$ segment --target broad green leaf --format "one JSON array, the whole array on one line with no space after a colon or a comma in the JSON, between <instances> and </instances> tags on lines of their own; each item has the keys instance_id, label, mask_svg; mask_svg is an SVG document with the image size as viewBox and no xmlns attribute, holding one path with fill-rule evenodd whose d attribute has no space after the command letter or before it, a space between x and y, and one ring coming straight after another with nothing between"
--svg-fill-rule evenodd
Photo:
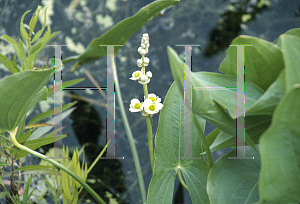
<instances>
[{"instance_id":1,"label":"broad green leaf","mask_svg":"<svg viewBox=\"0 0 300 204\"><path fill-rule=\"evenodd\" d=\"M246 115L245 120L245 129L247 133L255 143L257 145L260 137L263 133L265 131L268 129L271 123L272 117L271 115Z\"/></svg>"},{"instance_id":2,"label":"broad green leaf","mask_svg":"<svg viewBox=\"0 0 300 204\"><path fill-rule=\"evenodd\" d=\"M236 153L235 149L223 156L215 162L209 173L208 177L207 186L207 190L210 200L210 204L252 204L259 200L258 187L258 181L260 170L260 159L259 154L249 147L245 147L245 157L254 157L254 159L228 159L228 157L235 157Z\"/></svg>"},{"instance_id":3,"label":"broad green leaf","mask_svg":"<svg viewBox=\"0 0 300 204\"><path fill-rule=\"evenodd\" d=\"M194 204L201 203L209 203L206 191L206 183L209 167L205 161L203 156L199 159L176 159L176 157L184 157L184 104L183 99L180 101L180 93L176 86L176 83L173 83L168 92L164 102L164 106L160 114L158 129L155 139L155 151L154 174L150 183L148 194L148 204L157 203L162 203L167 204L172 202L174 188L174 184L179 166L187 184L191 198ZM201 149L200 147L201 143L199 134L204 134L202 133L198 133L194 124L193 125L191 134L193 146L191 150L194 157L200 157ZM206 121L196 115L200 127L204 130L205 122Z\"/></svg>"},{"instance_id":4,"label":"broad green leaf","mask_svg":"<svg viewBox=\"0 0 300 204\"><path fill-rule=\"evenodd\" d=\"M210 147L210 149L212 152L215 151L222 149L228 148L231 147L235 147L236 145L236 137L234 137L231 135L223 131L220 131L220 132L214 140ZM212 140L210 135L208 135L208 139ZM213 134L212 136L214 136Z\"/></svg>"},{"instance_id":5,"label":"broad green leaf","mask_svg":"<svg viewBox=\"0 0 300 204\"><path fill-rule=\"evenodd\" d=\"M26 14L30 12L31 10L28 11L26 11L23 15L20 22L20 32L23 40L28 46L29 42L29 39L28 34L24 26L23 20L24 22L24 16L25 18Z\"/></svg>"},{"instance_id":6,"label":"broad green leaf","mask_svg":"<svg viewBox=\"0 0 300 204\"><path fill-rule=\"evenodd\" d=\"M300 83L300 36L291 35L285 34L284 34L280 36L283 56L284 61L285 65L285 77L286 89L287 91L291 90L294 84Z\"/></svg>"},{"instance_id":7,"label":"broad green leaf","mask_svg":"<svg viewBox=\"0 0 300 204\"><path fill-rule=\"evenodd\" d=\"M209 72L198 72L196 73L192 73L193 79L193 86L197 88L204 87L228 87L236 88L236 76L222 74ZM215 101L220 104L227 109L232 119L234 119L243 115L237 115L236 108L236 96L237 90L209 90L209 92ZM245 83L245 110L247 110L263 95L263 90L256 85L250 81L246 80ZM199 90L194 92L197 94L200 92L204 90ZM196 107L198 104L198 100L195 103ZM194 99L193 104L194 106Z\"/></svg>"},{"instance_id":8,"label":"broad green leaf","mask_svg":"<svg viewBox=\"0 0 300 204\"><path fill-rule=\"evenodd\" d=\"M4 55L0 54L0 61L12 74L20 72L20 69L16 66L15 66L13 62L6 57Z\"/></svg>"},{"instance_id":9,"label":"broad green leaf","mask_svg":"<svg viewBox=\"0 0 300 204\"><path fill-rule=\"evenodd\" d=\"M80 79L70 80L62 83L62 87L68 87L81 82L82 81L86 79L84 78L78 78ZM53 95L54 93L54 87L50 87L48 90L48 97Z\"/></svg>"},{"instance_id":10,"label":"broad green leaf","mask_svg":"<svg viewBox=\"0 0 300 204\"><path fill-rule=\"evenodd\" d=\"M236 135L236 120L230 117L226 112L223 107L216 103L212 96L208 90L192 90L192 97L193 103L192 112L195 114L200 116L221 130L233 136L232 137ZM172 73L173 77L176 82L182 99L183 99L184 90L183 85L184 87L184 70L185 64L179 57L175 51L170 47L167 49ZM187 72L185 77L189 77L192 79L193 85L197 87L196 85L197 80L195 76L200 73ZM254 148L254 143L251 139L246 132L246 143ZM257 91L253 92L257 94ZM248 91L251 93L251 90Z\"/></svg>"},{"instance_id":11,"label":"broad green leaf","mask_svg":"<svg viewBox=\"0 0 300 204\"><path fill-rule=\"evenodd\" d=\"M33 150L34 150L40 147L45 145L50 144L63 138L67 136L65 133L64 135L54 136L53 135L49 137L45 138L41 138L28 141L26 141L23 145ZM28 152L21 150L17 156L16 155L16 160L21 158L28 154Z\"/></svg>"},{"instance_id":12,"label":"broad green leaf","mask_svg":"<svg viewBox=\"0 0 300 204\"><path fill-rule=\"evenodd\" d=\"M32 40L32 43L38 40L38 39L42 34L46 26L46 22L47 14L46 14L48 7L45 8L44 18L44 22L42 26L42 29L37 32Z\"/></svg>"},{"instance_id":13,"label":"broad green leaf","mask_svg":"<svg viewBox=\"0 0 300 204\"><path fill-rule=\"evenodd\" d=\"M263 132L267 130L269 127L271 122L272 116L266 115L254 115L252 116L246 116L245 119L245 130L254 143L254 144L258 144L259 137L261 136ZM210 145L210 150L212 151L216 151L218 150L236 146L236 138L229 134L219 130L220 129L215 129L212 133L207 136L207 139Z\"/></svg>"},{"instance_id":14,"label":"broad green leaf","mask_svg":"<svg viewBox=\"0 0 300 204\"><path fill-rule=\"evenodd\" d=\"M18 127L16 135L16 139L17 139L23 134L25 125L26 117L26 115L24 115L22 119L20 121L18 125L17 124Z\"/></svg>"},{"instance_id":15,"label":"broad green leaf","mask_svg":"<svg viewBox=\"0 0 300 204\"><path fill-rule=\"evenodd\" d=\"M288 35L286 34L291 35L298 37L300 37L300 28L296 28L292 29L288 31L285 33L283 34ZM277 46L281 47L281 38L279 37L278 39Z\"/></svg>"},{"instance_id":16,"label":"broad green leaf","mask_svg":"<svg viewBox=\"0 0 300 204\"><path fill-rule=\"evenodd\" d=\"M220 133L220 129L216 128L211 132L210 131L209 135L207 135L206 139L209 146L211 146L217 137ZM204 150L203 143L202 145L201 143L201 147L204 152Z\"/></svg>"},{"instance_id":17,"label":"broad green leaf","mask_svg":"<svg viewBox=\"0 0 300 204\"><path fill-rule=\"evenodd\" d=\"M49 110L36 116L32 119L29 121L27 125L38 123L40 121L54 115L54 109L50 109L52 110ZM76 101L73 102L62 106L62 111L66 111L65 110L70 108L76 104L78 102Z\"/></svg>"},{"instance_id":18,"label":"broad green leaf","mask_svg":"<svg viewBox=\"0 0 300 204\"><path fill-rule=\"evenodd\" d=\"M38 165L26 165L28 166L24 166L17 169L14 171L26 171L39 170L43 170L51 168L52 169L57 167L52 166Z\"/></svg>"},{"instance_id":19,"label":"broad green leaf","mask_svg":"<svg viewBox=\"0 0 300 204\"><path fill-rule=\"evenodd\" d=\"M241 35L234 39L231 45L242 45L249 44L254 46L246 46L244 52L245 50L245 79L251 81L256 84L264 90L266 90L276 79L280 72L284 67L282 55L280 48L274 44L259 38L248 36ZM237 75L237 46L231 46L227 51L227 55L220 65L219 70L224 73L230 75Z\"/></svg>"},{"instance_id":20,"label":"broad green leaf","mask_svg":"<svg viewBox=\"0 0 300 204\"><path fill-rule=\"evenodd\" d=\"M29 106L29 107L33 107L32 108L39 102L43 100L47 100L47 92L48 94L47 88L45 85L36 95L31 102Z\"/></svg>"},{"instance_id":21,"label":"broad green leaf","mask_svg":"<svg viewBox=\"0 0 300 204\"><path fill-rule=\"evenodd\" d=\"M299 194L300 185L300 125L300 84L291 89L282 99L275 110L270 128L262 135L259 141L260 145L259 148L261 156L261 171L259 181L260 204L296 203L300 202L300 192Z\"/></svg>"},{"instance_id":22,"label":"broad green leaf","mask_svg":"<svg viewBox=\"0 0 300 204\"><path fill-rule=\"evenodd\" d=\"M14 74L4 79L0 80L0 116L0 129L7 131L13 131L19 123L23 117L33 106L32 102L43 87L48 81L50 77L53 73L53 69L54 68L40 71L25 71Z\"/></svg>"},{"instance_id":23,"label":"broad green leaf","mask_svg":"<svg viewBox=\"0 0 300 204\"><path fill-rule=\"evenodd\" d=\"M285 85L285 72L286 71L282 70L279 76L267 90L250 108L246 110L246 116L247 114L266 115L273 115L274 110L285 93L286 88Z\"/></svg>"},{"instance_id":24,"label":"broad green leaf","mask_svg":"<svg viewBox=\"0 0 300 204\"><path fill-rule=\"evenodd\" d=\"M84 53L77 57L73 57L63 60L63 64L74 60L78 60L72 69L73 71L77 67L84 63L90 62L107 55L106 46L98 46L100 45L123 45L135 32L148 22L153 19L158 15L160 11L166 8L177 4L180 0L159 0L151 3L147 5L141 9L134 15L130 17L123 20L101 36L101 37L93 39L86 49ZM115 53L122 47L120 46L115 46Z\"/></svg>"}]
</instances>

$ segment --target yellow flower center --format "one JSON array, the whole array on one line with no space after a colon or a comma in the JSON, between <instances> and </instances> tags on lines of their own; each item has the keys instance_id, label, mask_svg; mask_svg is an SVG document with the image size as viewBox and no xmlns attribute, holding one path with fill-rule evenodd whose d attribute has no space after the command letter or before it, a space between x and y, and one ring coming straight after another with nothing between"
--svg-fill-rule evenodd
<instances>
[{"instance_id":1,"label":"yellow flower center","mask_svg":"<svg viewBox=\"0 0 300 204\"><path fill-rule=\"evenodd\" d=\"M155 105L150 105L149 108L149 110L154 111L155 109Z\"/></svg>"},{"instance_id":2,"label":"yellow flower center","mask_svg":"<svg viewBox=\"0 0 300 204\"><path fill-rule=\"evenodd\" d=\"M142 106L141 105L140 103L136 103L134 106L135 109L138 109Z\"/></svg>"},{"instance_id":3,"label":"yellow flower center","mask_svg":"<svg viewBox=\"0 0 300 204\"><path fill-rule=\"evenodd\" d=\"M149 99L151 99L153 101L157 100L153 97L149 97Z\"/></svg>"},{"instance_id":4,"label":"yellow flower center","mask_svg":"<svg viewBox=\"0 0 300 204\"><path fill-rule=\"evenodd\" d=\"M135 76L136 78L140 76L140 74L141 73L137 72L134 74L134 78Z\"/></svg>"}]
</instances>

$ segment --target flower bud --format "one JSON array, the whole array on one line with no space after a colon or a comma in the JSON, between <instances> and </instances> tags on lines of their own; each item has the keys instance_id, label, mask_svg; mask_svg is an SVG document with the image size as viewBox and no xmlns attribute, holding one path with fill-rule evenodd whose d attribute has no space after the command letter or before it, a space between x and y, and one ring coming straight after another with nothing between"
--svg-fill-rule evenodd
<instances>
[{"instance_id":1,"label":"flower bud","mask_svg":"<svg viewBox=\"0 0 300 204\"><path fill-rule=\"evenodd\" d=\"M150 78L152 77L152 73L149 71L145 74Z\"/></svg>"},{"instance_id":2,"label":"flower bud","mask_svg":"<svg viewBox=\"0 0 300 204\"><path fill-rule=\"evenodd\" d=\"M144 63L149 64L150 61L148 57L144 57Z\"/></svg>"},{"instance_id":3,"label":"flower bud","mask_svg":"<svg viewBox=\"0 0 300 204\"><path fill-rule=\"evenodd\" d=\"M140 81L144 82L148 80L148 76L146 75L141 75L140 80Z\"/></svg>"},{"instance_id":4,"label":"flower bud","mask_svg":"<svg viewBox=\"0 0 300 204\"><path fill-rule=\"evenodd\" d=\"M142 59L138 59L137 62L138 67L142 67L143 62Z\"/></svg>"}]
</instances>

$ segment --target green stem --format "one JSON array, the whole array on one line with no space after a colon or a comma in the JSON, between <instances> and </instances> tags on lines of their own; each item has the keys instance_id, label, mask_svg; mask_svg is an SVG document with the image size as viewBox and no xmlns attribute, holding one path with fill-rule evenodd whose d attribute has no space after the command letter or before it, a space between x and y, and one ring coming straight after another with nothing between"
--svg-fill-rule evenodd
<instances>
[{"instance_id":1,"label":"green stem","mask_svg":"<svg viewBox=\"0 0 300 204\"><path fill-rule=\"evenodd\" d=\"M44 155L34 151L27 147L20 144L16 139L14 131L10 132L9 133L11 138L11 142L17 147L20 149L25 151L35 156L48 162L64 171L72 177L78 182L93 196L95 200L99 203L105 204L104 200L85 182L82 179L69 169L56 161L49 158Z\"/></svg>"},{"instance_id":2,"label":"green stem","mask_svg":"<svg viewBox=\"0 0 300 204\"><path fill-rule=\"evenodd\" d=\"M153 175L154 159L153 143L152 132L152 128L151 119L149 115L148 117L146 117L147 126L148 138L148 142L149 152L151 164L152 173Z\"/></svg>"},{"instance_id":3,"label":"green stem","mask_svg":"<svg viewBox=\"0 0 300 204\"><path fill-rule=\"evenodd\" d=\"M207 158L209 166L210 166L210 168L212 167L214 163L213 160L211 152L205 136L202 131L194 114L192 114L193 122L195 125L197 129L198 133L200 136L202 143L203 146L206 153Z\"/></svg>"},{"instance_id":4,"label":"green stem","mask_svg":"<svg viewBox=\"0 0 300 204\"><path fill-rule=\"evenodd\" d=\"M115 85L116 92L118 103L120 107L121 116L122 118L125 129L128 139L132 153L138 181L142 200L143 203L146 204L146 194L144 182L138 155L137 152L133 137L130 127L125 110L123 103L122 97L118 80L117 71L114 62L113 57L111 57L111 62L114 75Z\"/></svg>"},{"instance_id":5,"label":"green stem","mask_svg":"<svg viewBox=\"0 0 300 204\"><path fill-rule=\"evenodd\" d=\"M184 182L182 178L180 168L178 168L178 176L181 183L185 189L189 192L189 190L185 183Z\"/></svg>"},{"instance_id":6,"label":"green stem","mask_svg":"<svg viewBox=\"0 0 300 204\"><path fill-rule=\"evenodd\" d=\"M147 126L148 138L148 142L149 152L151 164L152 173L153 173L154 161L154 153L153 146L152 129L152 124L151 119L150 117L146 117ZM143 84L143 88L144 92L145 100L148 98L148 91L147 84ZM142 66L142 73L144 76L145 72L145 66ZM142 60L144 63L144 54L142 54Z\"/></svg>"}]
</instances>

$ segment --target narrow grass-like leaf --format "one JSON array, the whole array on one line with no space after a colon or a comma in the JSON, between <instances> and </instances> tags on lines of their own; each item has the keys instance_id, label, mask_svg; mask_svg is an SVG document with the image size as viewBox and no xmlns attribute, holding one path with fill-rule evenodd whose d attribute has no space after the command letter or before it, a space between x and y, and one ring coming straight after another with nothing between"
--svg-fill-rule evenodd
<instances>
[{"instance_id":1,"label":"narrow grass-like leaf","mask_svg":"<svg viewBox=\"0 0 300 204\"><path fill-rule=\"evenodd\" d=\"M29 25L30 31L29 35L30 34L31 36L34 30L39 17L39 13L42 7L40 6L38 6L36 10L31 19Z\"/></svg>"},{"instance_id":2,"label":"narrow grass-like leaf","mask_svg":"<svg viewBox=\"0 0 300 204\"><path fill-rule=\"evenodd\" d=\"M46 26L46 21L47 15L46 14L48 7L45 8L44 18L44 22L42 26L42 29L37 32L32 40L32 42L34 42L38 40L38 39L42 34Z\"/></svg>"},{"instance_id":3,"label":"narrow grass-like leaf","mask_svg":"<svg viewBox=\"0 0 300 204\"><path fill-rule=\"evenodd\" d=\"M0 61L12 74L20 72L20 69L18 67L14 65L14 63L5 56L1 54L0 55Z\"/></svg>"},{"instance_id":4,"label":"narrow grass-like leaf","mask_svg":"<svg viewBox=\"0 0 300 204\"><path fill-rule=\"evenodd\" d=\"M27 32L24 26L23 20L24 22L24 16L25 18L26 14L30 12L31 10L27 11L23 14L23 15L20 22L20 32L23 40L26 44L27 46L29 43L29 37Z\"/></svg>"},{"instance_id":5,"label":"narrow grass-like leaf","mask_svg":"<svg viewBox=\"0 0 300 204\"><path fill-rule=\"evenodd\" d=\"M81 82L82 81L86 79L84 78L80 78L78 79L66 81L62 83L62 87L68 87ZM48 90L48 97L53 95L54 93L54 87L50 87Z\"/></svg>"},{"instance_id":6,"label":"narrow grass-like leaf","mask_svg":"<svg viewBox=\"0 0 300 204\"><path fill-rule=\"evenodd\" d=\"M2 39L6 41L12 45L13 49L14 49L16 54L17 54L17 55L20 60L20 53L19 44L9 36L6 35L2 35L1 38Z\"/></svg>"},{"instance_id":7,"label":"narrow grass-like leaf","mask_svg":"<svg viewBox=\"0 0 300 204\"><path fill-rule=\"evenodd\" d=\"M34 150L42 146L53 143L54 142L60 140L68 135L65 134L63 135L55 136L44 138L35 139L35 140L26 141L23 145L33 150ZM22 149L16 157L16 160L23 157L29 153L27 152L23 150Z\"/></svg>"},{"instance_id":8,"label":"narrow grass-like leaf","mask_svg":"<svg viewBox=\"0 0 300 204\"><path fill-rule=\"evenodd\" d=\"M19 37L19 45L20 55L20 59L22 66L22 71L29 70L27 69L32 69L32 67L28 67L28 59L27 59L23 44L21 39Z\"/></svg>"},{"instance_id":9,"label":"narrow grass-like leaf","mask_svg":"<svg viewBox=\"0 0 300 204\"><path fill-rule=\"evenodd\" d=\"M37 165L28 165L26 166L21 167L15 170L18 171L26 171L39 170L43 170L47 169L51 168L49 169L57 168L53 166Z\"/></svg>"},{"instance_id":10,"label":"narrow grass-like leaf","mask_svg":"<svg viewBox=\"0 0 300 204\"><path fill-rule=\"evenodd\" d=\"M29 125L40 122L42 120L54 115L54 109L52 109L35 116L34 118L29 121L27 125ZM64 111L70 108L76 104L78 102L76 101L73 102L62 106L62 111Z\"/></svg>"},{"instance_id":11,"label":"narrow grass-like leaf","mask_svg":"<svg viewBox=\"0 0 300 204\"><path fill-rule=\"evenodd\" d=\"M0 166L9 166L10 164L9 163L0 161Z\"/></svg>"}]
</instances>

